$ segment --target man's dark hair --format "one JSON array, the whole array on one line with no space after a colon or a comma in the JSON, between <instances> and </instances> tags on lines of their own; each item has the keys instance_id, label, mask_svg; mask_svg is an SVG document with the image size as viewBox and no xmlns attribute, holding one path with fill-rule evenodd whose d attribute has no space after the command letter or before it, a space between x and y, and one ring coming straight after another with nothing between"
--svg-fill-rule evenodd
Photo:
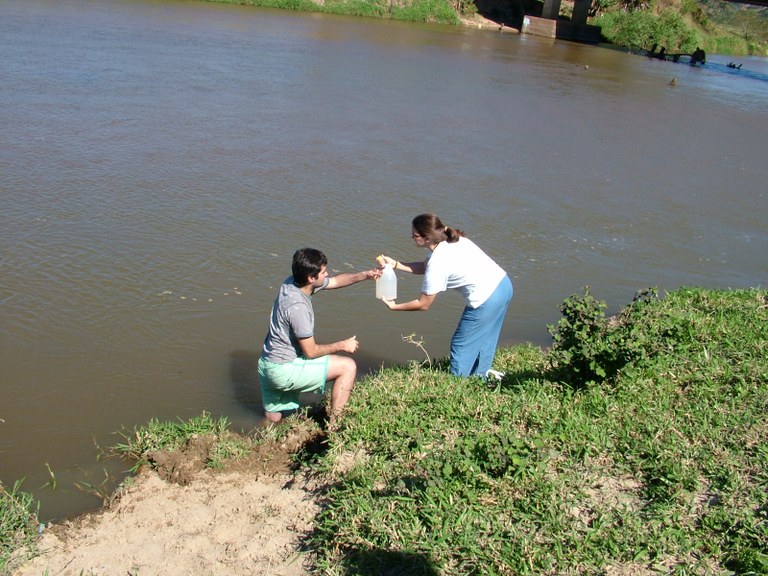
<instances>
[{"instance_id":1,"label":"man's dark hair","mask_svg":"<svg viewBox=\"0 0 768 576\"><path fill-rule=\"evenodd\" d=\"M292 271L294 282L300 287L306 286L309 282L309 276L318 277L323 266L327 266L327 258L324 253L316 249L310 248L303 248L296 251L293 256Z\"/></svg>"}]
</instances>

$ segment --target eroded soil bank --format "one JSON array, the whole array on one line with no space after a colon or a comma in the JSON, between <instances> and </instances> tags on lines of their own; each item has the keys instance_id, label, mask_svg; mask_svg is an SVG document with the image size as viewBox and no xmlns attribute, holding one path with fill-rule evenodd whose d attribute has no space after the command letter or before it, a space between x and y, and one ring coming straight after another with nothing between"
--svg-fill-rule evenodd
<instances>
[{"instance_id":1,"label":"eroded soil bank","mask_svg":"<svg viewBox=\"0 0 768 576\"><path fill-rule=\"evenodd\" d=\"M308 535L321 501L322 487L310 478L306 470L295 470L290 456L302 446L323 441L321 433L305 430L290 434L284 441L268 443L256 449L245 458L227 462L222 469L212 470L204 466L212 442L202 437L191 440L181 451L152 453L152 463L129 481L103 510L47 527L39 539L39 556L18 566L13 574L19 576L54 574L61 576L190 575L229 574L235 576L257 575L296 576L306 574L307 553L303 551L302 541Z\"/></svg>"}]
</instances>

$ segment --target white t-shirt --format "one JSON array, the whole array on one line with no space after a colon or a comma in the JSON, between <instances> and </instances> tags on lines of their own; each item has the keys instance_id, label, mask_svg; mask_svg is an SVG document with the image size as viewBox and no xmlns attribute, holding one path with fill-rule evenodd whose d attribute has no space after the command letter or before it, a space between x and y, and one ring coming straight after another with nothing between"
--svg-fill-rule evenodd
<instances>
[{"instance_id":1,"label":"white t-shirt","mask_svg":"<svg viewBox=\"0 0 768 576\"><path fill-rule=\"evenodd\" d=\"M461 293L467 305L475 309L487 300L507 273L473 242L462 236L456 243L440 242L428 259L421 291L430 296L449 289L455 289Z\"/></svg>"}]
</instances>

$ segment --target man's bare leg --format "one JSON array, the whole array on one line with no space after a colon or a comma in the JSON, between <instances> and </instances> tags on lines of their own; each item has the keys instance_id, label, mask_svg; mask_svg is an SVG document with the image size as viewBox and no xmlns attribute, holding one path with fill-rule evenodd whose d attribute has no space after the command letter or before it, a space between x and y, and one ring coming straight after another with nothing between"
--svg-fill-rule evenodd
<instances>
[{"instance_id":1,"label":"man's bare leg","mask_svg":"<svg viewBox=\"0 0 768 576\"><path fill-rule=\"evenodd\" d=\"M334 426L344 407L347 403L354 387L356 374L356 362L351 358L346 356L334 355L330 355L327 379L333 382L331 393L331 408L329 418L329 425Z\"/></svg>"},{"instance_id":2,"label":"man's bare leg","mask_svg":"<svg viewBox=\"0 0 768 576\"><path fill-rule=\"evenodd\" d=\"M265 419L269 421L269 422L276 423L280 422L282 418L282 413L278 412L271 412L265 411Z\"/></svg>"}]
</instances>

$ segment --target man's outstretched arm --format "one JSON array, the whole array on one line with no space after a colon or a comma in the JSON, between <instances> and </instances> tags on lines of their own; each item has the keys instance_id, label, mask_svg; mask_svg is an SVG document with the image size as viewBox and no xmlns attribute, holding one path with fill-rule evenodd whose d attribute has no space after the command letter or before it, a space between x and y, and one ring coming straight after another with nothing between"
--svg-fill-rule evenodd
<instances>
[{"instance_id":1,"label":"man's outstretched arm","mask_svg":"<svg viewBox=\"0 0 768 576\"><path fill-rule=\"evenodd\" d=\"M345 287L366 280L372 279L374 280L381 276L381 270L377 269L372 269L354 273L343 273L330 277L328 285L325 289L332 289Z\"/></svg>"}]
</instances>

